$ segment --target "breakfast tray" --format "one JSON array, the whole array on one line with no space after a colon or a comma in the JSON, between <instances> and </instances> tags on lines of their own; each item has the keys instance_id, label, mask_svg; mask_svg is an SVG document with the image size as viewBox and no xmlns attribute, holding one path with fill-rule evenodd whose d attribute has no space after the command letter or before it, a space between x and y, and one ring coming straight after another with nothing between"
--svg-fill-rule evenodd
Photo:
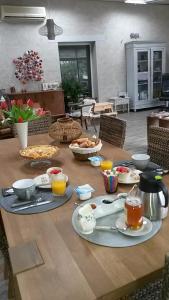
<instances>
[{"instance_id":1,"label":"breakfast tray","mask_svg":"<svg viewBox=\"0 0 169 300\"><path fill-rule=\"evenodd\" d=\"M95 244L110 247L128 247L137 245L146 241L153 237L160 229L162 224L162 220L158 221L152 222L152 228L151 232L143 236L137 237L132 237L124 235L124 234L117 231L108 231L94 230L94 232L90 234L85 234L81 233L81 231L78 219L78 211L81 206L79 206L74 210L72 218L72 224L74 229L79 236L88 241ZM96 221L96 225L108 225L115 226L115 223L117 219L122 213L122 211L100 218L99 217ZM91 199L87 201L85 201L85 205L87 203L94 203L97 205L101 204L103 199L111 199L112 201L112 196L108 195L103 195L105 196L99 196Z\"/></svg>"},{"instance_id":2,"label":"breakfast tray","mask_svg":"<svg viewBox=\"0 0 169 300\"><path fill-rule=\"evenodd\" d=\"M61 196L53 196L51 190L44 190L38 189L37 191L36 198L31 200L33 201L37 201L35 200L41 197L41 201L51 200L53 201L47 204L44 204L40 206L27 208L27 209L19 211L14 211L14 208L11 208L11 205L15 202L20 202L18 201L17 200L17 196L13 194L13 195L3 197L2 192L1 190L0 193L0 207L4 208L7 211L12 213L25 215L46 212L50 210L54 209L62 205L68 201L69 201L73 193L73 190L71 186L69 185L66 190L66 191L65 195Z\"/></svg>"}]
</instances>

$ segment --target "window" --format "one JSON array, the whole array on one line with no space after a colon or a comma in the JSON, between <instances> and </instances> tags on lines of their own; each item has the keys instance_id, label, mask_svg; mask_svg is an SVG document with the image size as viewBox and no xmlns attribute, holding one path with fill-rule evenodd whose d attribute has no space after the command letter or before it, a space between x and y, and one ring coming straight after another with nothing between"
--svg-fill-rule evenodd
<instances>
[{"instance_id":1,"label":"window","mask_svg":"<svg viewBox=\"0 0 169 300\"><path fill-rule=\"evenodd\" d=\"M90 57L90 46L88 45L75 45L71 46L67 45L68 46L59 46L59 54L60 58L61 74L62 80L67 79L72 79L72 78L76 80L80 83L83 95L92 96L91 85L91 78Z\"/></svg>"}]
</instances>

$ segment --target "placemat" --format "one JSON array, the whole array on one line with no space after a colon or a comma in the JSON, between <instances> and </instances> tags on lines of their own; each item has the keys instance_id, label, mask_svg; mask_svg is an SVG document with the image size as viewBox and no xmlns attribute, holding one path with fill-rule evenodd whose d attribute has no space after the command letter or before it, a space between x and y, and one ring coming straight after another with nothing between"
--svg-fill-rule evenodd
<instances>
[{"instance_id":1,"label":"placemat","mask_svg":"<svg viewBox=\"0 0 169 300\"><path fill-rule=\"evenodd\" d=\"M72 218L72 224L74 229L77 233L78 235L92 243L99 245L110 247L121 247L119 248L133 246L144 242L150 239L151 238L159 231L162 224L162 220L158 221L152 222L152 231L144 236L137 237L133 237L127 236L117 231L107 231L95 230L92 234L86 235L87 234L82 234L78 220L78 211L80 206L78 206L73 213ZM105 216L96 220L96 225L108 225L115 226L115 223L117 219L122 213L123 212L119 212L108 216ZM101 196L93 198L87 201L85 201L85 205L87 203L92 203L101 204L102 200L106 198L106 199L110 199L113 197L109 195L103 195L105 196Z\"/></svg>"},{"instance_id":2,"label":"placemat","mask_svg":"<svg viewBox=\"0 0 169 300\"><path fill-rule=\"evenodd\" d=\"M71 186L69 185L66 190L66 192L64 196L54 196L51 191L52 190L42 190L38 189L37 191L36 198L34 199L42 198L41 201L50 200L52 200L52 202L47 204L44 204L40 206L27 208L27 209L19 211L14 211L14 208L11 208L11 205L15 202L17 202L17 197L16 195L12 195L4 197L3 198L1 190L0 192L0 206L6 210L7 211L12 213L25 215L30 214L40 213L48 211L56 208L62 205L68 201L71 197L73 193L73 190Z\"/></svg>"},{"instance_id":3,"label":"placemat","mask_svg":"<svg viewBox=\"0 0 169 300\"><path fill-rule=\"evenodd\" d=\"M132 160L118 160L120 161L115 161L113 164L114 167L121 165L123 165L127 167L132 167L136 168L135 167ZM150 161L147 166L144 170L145 171L153 171L153 170L155 171L157 169L163 169L162 167Z\"/></svg>"}]
</instances>

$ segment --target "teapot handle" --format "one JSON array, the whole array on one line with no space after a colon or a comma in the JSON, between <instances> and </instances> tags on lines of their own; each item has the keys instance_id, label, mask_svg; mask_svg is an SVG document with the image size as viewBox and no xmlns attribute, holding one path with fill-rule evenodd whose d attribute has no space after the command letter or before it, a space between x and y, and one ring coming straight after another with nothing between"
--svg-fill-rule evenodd
<instances>
[{"instance_id":1,"label":"teapot handle","mask_svg":"<svg viewBox=\"0 0 169 300\"><path fill-rule=\"evenodd\" d=\"M167 206L168 208L168 198L169 194L168 193L168 189L167 188L161 180L158 181L158 186L161 187L162 190L165 198L165 202L164 207L162 204L162 207L166 208Z\"/></svg>"}]
</instances>

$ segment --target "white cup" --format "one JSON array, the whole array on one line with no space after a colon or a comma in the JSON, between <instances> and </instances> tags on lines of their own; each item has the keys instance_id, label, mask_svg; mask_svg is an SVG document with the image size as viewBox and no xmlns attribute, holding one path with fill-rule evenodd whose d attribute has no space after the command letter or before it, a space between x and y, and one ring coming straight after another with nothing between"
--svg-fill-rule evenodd
<instances>
[{"instance_id":1,"label":"white cup","mask_svg":"<svg viewBox=\"0 0 169 300\"><path fill-rule=\"evenodd\" d=\"M150 156L146 154L134 154L133 156L132 154L132 159L135 166L138 170L144 170L147 166L150 160Z\"/></svg>"},{"instance_id":2,"label":"white cup","mask_svg":"<svg viewBox=\"0 0 169 300\"><path fill-rule=\"evenodd\" d=\"M22 179L13 183L12 187L14 191L14 193L18 196L18 200L30 200L33 195L35 194L36 184L35 186L35 181L32 179Z\"/></svg>"}]
</instances>

